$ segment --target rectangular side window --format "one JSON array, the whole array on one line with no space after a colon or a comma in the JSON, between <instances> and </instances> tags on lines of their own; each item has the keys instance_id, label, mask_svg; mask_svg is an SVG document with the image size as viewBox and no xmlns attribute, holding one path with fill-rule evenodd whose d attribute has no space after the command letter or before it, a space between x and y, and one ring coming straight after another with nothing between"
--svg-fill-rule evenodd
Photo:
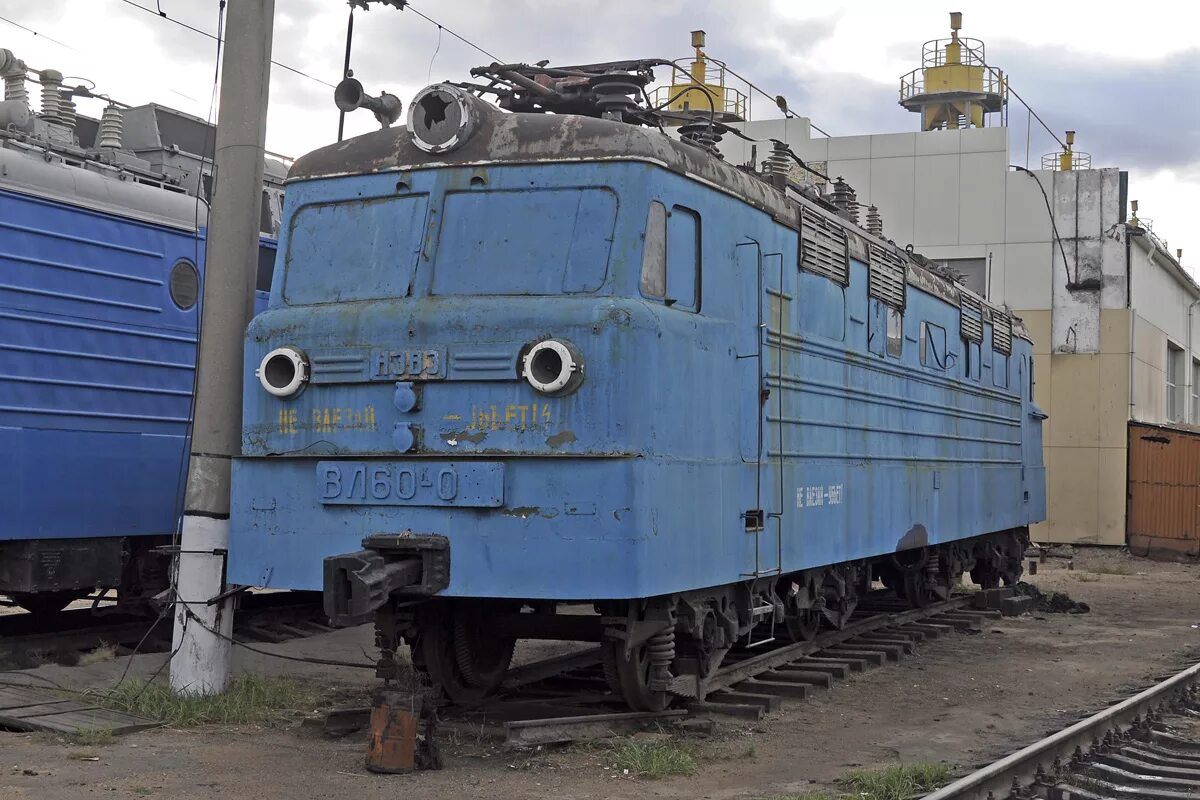
<instances>
[{"instance_id":1,"label":"rectangular side window","mask_svg":"<svg viewBox=\"0 0 1200 800\"><path fill-rule=\"evenodd\" d=\"M270 292L276 253L276 246L260 243L258 257L256 280L256 291Z\"/></svg>"},{"instance_id":2,"label":"rectangular side window","mask_svg":"<svg viewBox=\"0 0 1200 800\"><path fill-rule=\"evenodd\" d=\"M921 323L920 338L920 360L923 365L932 368L942 370L946 370L946 334L945 329L935 324L924 321Z\"/></svg>"},{"instance_id":3,"label":"rectangular side window","mask_svg":"<svg viewBox=\"0 0 1200 800\"><path fill-rule=\"evenodd\" d=\"M1009 378L1008 374L1009 360L1008 354L993 349L992 354L992 371L993 385L999 388L1007 388L1009 384Z\"/></svg>"},{"instance_id":4,"label":"rectangular side window","mask_svg":"<svg viewBox=\"0 0 1200 800\"><path fill-rule=\"evenodd\" d=\"M1200 384L1200 360L1193 358L1192 365L1191 398L1191 420L1193 424L1200 424Z\"/></svg>"},{"instance_id":5,"label":"rectangular side window","mask_svg":"<svg viewBox=\"0 0 1200 800\"><path fill-rule=\"evenodd\" d=\"M1167 367L1166 376L1167 410L1166 416L1169 421L1178 422L1183 420L1183 399L1182 395L1184 388L1184 350L1168 340L1167 345Z\"/></svg>"},{"instance_id":6,"label":"rectangular side window","mask_svg":"<svg viewBox=\"0 0 1200 800\"><path fill-rule=\"evenodd\" d=\"M898 358L902 355L903 341L903 316L902 311L887 305L887 355Z\"/></svg>"},{"instance_id":7,"label":"rectangular side window","mask_svg":"<svg viewBox=\"0 0 1200 800\"><path fill-rule=\"evenodd\" d=\"M665 206L657 201L652 201L649 207L644 238L644 247L640 283L640 292L648 298L663 299L666 294L666 221L667 217Z\"/></svg>"},{"instance_id":8,"label":"rectangular side window","mask_svg":"<svg viewBox=\"0 0 1200 800\"><path fill-rule=\"evenodd\" d=\"M665 301L677 308L695 311L699 305L699 284L701 247L699 215L693 210L676 205L672 207L667 219L666 282L667 291Z\"/></svg>"},{"instance_id":9,"label":"rectangular side window","mask_svg":"<svg viewBox=\"0 0 1200 800\"><path fill-rule=\"evenodd\" d=\"M974 380L979 381L981 377L981 347L979 341L964 340L965 366L965 377Z\"/></svg>"}]
</instances>

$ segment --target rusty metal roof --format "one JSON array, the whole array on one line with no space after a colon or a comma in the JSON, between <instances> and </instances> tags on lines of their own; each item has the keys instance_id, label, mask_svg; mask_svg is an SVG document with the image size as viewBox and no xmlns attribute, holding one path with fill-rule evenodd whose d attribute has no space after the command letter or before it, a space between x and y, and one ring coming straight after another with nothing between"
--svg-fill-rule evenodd
<instances>
[{"instance_id":1,"label":"rusty metal roof","mask_svg":"<svg viewBox=\"0 0 1200 800\"><path fill-rule=\"evenodd\" d=\"M417 147L405 126L385 128L316 150L296 160L289 174L288 182L321 178L433 168L518 163L562 163L582 161L645 161L711 185L769 214L780 223L800 231L800 206L854 231L899 258L907 265L907 283L956 304L966 288L919 265L894 243L876 238L809 199L793 196L691 144L673 138L656 129L599 118L562 114L507 113L479 100L480 126L464 143L448 153L430 155ZM1031 338L1018 318L1014 318L1013 333L1027 339ZM991 315L1008 313L977 297Z\"/></svg>"}]
</instances>

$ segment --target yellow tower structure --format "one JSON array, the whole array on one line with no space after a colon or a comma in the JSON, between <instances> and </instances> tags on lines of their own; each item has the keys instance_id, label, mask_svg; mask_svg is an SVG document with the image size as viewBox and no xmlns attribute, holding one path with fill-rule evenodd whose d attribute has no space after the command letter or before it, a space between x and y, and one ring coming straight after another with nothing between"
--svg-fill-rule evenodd
<instances>
[{"instance_id":1,"label":"yellow tower structure","mask_svg":"<svg viewBox=\"0 0 1200 800\"><path fill-rule=\"evenodd\" d=\"M951 12L951 38L927 41L923 46L921 67L900 78L900 104L908 110L922 114L922 130L955 129L967 127L984 127L987 114L1004 111L1007 104L1007 83L1004 73L986 64L983 41L958 36L962 26L962 12Z\"/></svg>"},{"instance_id":2,"label":"yellow tower structure","mask_svg":"<svg viewBox=\"0 0 1200 800\"><path fill-rule=\"evenodd\" d=\"M705 40L705 30L691 31L691 45L694 50L694 58L685 76L682 69L673 72L672 84L655 90L654 104L675 112L691 113L700 118L708 118L711 114L717 122L740 122L747 118L747 95L737 89L726 85L726 69L722 63L710 60L704 52Z\"/></svg>"},{"instance_id":3,"label":"yellow tower structure","mask_svg":"<svg viewBox=\"0 0 1200 800\"><path fill-rule=\"evenodd\" d=\"M1091 169L1091 154L1074 149L1075 131L1068 129L1061 151L1043 155L1042 160L1042 170L1069 171L1075 169Z\"/></svg>"}]
</instances>

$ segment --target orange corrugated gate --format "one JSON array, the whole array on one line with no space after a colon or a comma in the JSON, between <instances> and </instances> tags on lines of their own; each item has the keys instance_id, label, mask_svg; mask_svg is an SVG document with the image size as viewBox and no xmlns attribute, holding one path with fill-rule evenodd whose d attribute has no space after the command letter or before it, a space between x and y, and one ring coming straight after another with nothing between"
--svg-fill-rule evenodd
<instances>
[{"instance_id":1,"label":"orange corrugated gate","mask_svg":"<svg viewBox=\"0 0 1200 800\"><path fill-rule=\"evenodd\" d=\"M1129 425L1129 453L1127 529L1127 542L1133 554L1162 559L1177 559L1200 556L1200 432L1135 423Z\"/></svg>"}]
</instances>

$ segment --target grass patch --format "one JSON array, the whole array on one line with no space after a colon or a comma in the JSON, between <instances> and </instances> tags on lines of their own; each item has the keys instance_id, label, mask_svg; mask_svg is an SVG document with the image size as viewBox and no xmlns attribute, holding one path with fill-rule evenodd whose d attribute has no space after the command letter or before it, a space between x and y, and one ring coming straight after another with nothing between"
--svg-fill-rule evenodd
<instances>
[{"instance_id":1,"label":"grass patch","mask_svg":"<svg viewBox=\"0 0 1200 800\"><path fill-rule=\"evenodd\" d=\"M626 741L615 745L609 753L614 768L621 771L627 770L629 774L651 779L657 779L672 776L687 776L693 774L697 767L696 760L689 748L676 741L668 739L648 742Z\"/></svg>"},{"instance_id":2,"label":"grass patch","mask_svg":"<svg viewBox=\"0 0 1200 800\"><path fill-rule=\"evenodd\" d=\"M949 779L952 771L946 764L926 762L907 765L901 764L877 769L852 771L839 781L852 790L856 796L865 800L904 800L916 794L930 791Z\"/></svg>"},{"instance_id":3,"label":"grass patch","mask_svg":"<svg viewBox=\"0 0 1200 800\"><path fill-rule=\"evenodd\" d=\"M116 655L116 646L111 644L103 643L100 646L81 655L78 661L78 666L82 666L113 661Z\"/></svg>"},{"instance_id":4,"label":"grass patch","mask_svg":"<svg viewBox=\"0 0 1200 800\"><path fill-rule=\"evenodd\" d=\"M1094 574L1117 575L1131 575L1135 574L1135 570L1131 565L1122 563L1116 563L1114 564L1100 564L1089 567L1087 571Z\"/></svg>"},{"instance_id":5,"label":"grass patch","mask_svg":"<svg viewBox=\"0 0 1200 800\"><path fill-rule=\"evenodd\" d=\"M225 694L210 696L176 696L165 681L129 681L119 685L111 693L98 695L96 699L102 704L114 709L158 719L177 727L211 724L244 724L271 721L292 710L311 710L320 698L320 693L309 684L293 678L244 674L233 678Z\"/></svg>"},{"instance_id":6,"label":"grass patch","mask_svg":"<svg viewBox=\"0 0 1200 800\"><path fill-rule=\"evenodd\" d=\"M72 733L64 733L62 737L74 745L85 747L95 747L111 744L113 737L112 730L104 728L85 728Z\"/></svg>"},{"instance_id":7,"label":"grass patch","mask_svg":"<svg viewBox=\"0 0 1200 800\"><path fill-rule=\"evenodd\" d=\"M939 763L919 763L908 765L899 765L867 770L855 770L837 781L852 792L833 794L821 791L786 795L774 797L769 800L907 800L931 791L949 780L952 771L947 765Z\"/></svg>"},{"instance_id":8,"label":"grass patch","mask_svg":"<svg viewBox=\"0 0 1200 800\"><path fill-rule=\"evenodd\" d=\"M114 736L110 729L102 728L86 728L73 732L47 731L38 731L34 735L38 741L54 744L90 748L108 745L112 743Z\"/></svg>"}]
</instances>

